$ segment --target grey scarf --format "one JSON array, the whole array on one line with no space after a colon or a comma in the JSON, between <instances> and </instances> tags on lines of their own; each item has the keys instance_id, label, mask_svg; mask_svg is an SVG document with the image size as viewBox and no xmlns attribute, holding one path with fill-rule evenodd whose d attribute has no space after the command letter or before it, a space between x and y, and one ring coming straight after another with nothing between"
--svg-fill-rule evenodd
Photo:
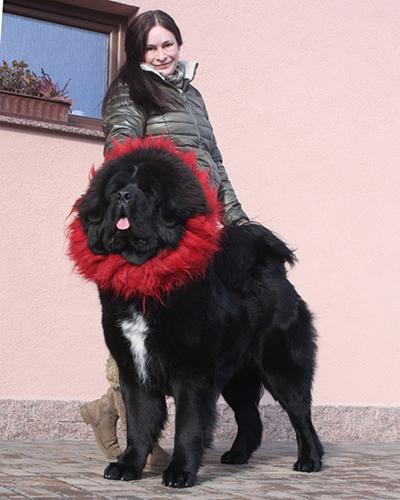
<instances>
[{"instance_id":1,"label":"grey scarf","mask_svg":"<svg viewBox=\"0 0 400 500\"><path fill-rule=\"evenodd\" d=\"M178 62L177 68L173 74L168 76L163 74L164 79L169 83L173 85L178 88L182 88L184 76L185 69L184 65L180 62Z\"/></svg>"}]
</instances>

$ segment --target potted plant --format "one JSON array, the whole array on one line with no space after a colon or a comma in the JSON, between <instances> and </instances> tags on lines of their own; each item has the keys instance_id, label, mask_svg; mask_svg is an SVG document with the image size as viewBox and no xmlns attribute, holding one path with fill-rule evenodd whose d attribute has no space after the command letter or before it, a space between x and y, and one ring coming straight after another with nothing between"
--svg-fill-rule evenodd
<instances>
[{"instance_id":1,"label":"potted plant","mask_svg":"<svg viewBox=\"0 0 400 500\"><path fill-rule=\"evenodd\" d=\"M53 82L48 74L42 69L42 76L39 77L28 69L28 65L23 61L17 62L15 59L11 64L11 66L4 61L2 66L0 66L0 114L22 118L33 119L65 124L67 123L70 107L73 103L66 90L69 80L61 90L58 84Z\"/></svg>"}]
</instances>

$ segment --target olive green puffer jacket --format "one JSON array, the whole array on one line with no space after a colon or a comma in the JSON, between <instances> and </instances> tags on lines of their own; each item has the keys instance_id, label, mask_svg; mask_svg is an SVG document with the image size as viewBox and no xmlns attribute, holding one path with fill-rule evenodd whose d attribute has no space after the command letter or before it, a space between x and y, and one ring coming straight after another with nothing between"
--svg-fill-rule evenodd
<instances>
[{"instance_id":1,"label":"olive green puffer jacket","mask_svg":"<svg viewBox=\"0 0 400 500\"><path fill-rule=\"evenodd\" d=\"M105 152L112 147L112 138L121 141L128 137L136 137L147 135L158 137L162 135L171 139L177 147L184 149L194 149L196 155L199 168L209 170L210 177L217 187L225 210L224 218L227 223L231 224L247 218L237 198L222 162L222 158L217 146L213 131L202 96L190 83L194 78L198 63L184 63L185 69L182 91L169 83L151 66L147 64L142 64L143 70L152 72L160 77L160 83L167 86L173 92L180 96L183 105L162 114L150 114L149 116L130 99L128 86L121 82L114 87L105 103L103 115L103 131L106 137Z\"/></svg>"}]
</instances>

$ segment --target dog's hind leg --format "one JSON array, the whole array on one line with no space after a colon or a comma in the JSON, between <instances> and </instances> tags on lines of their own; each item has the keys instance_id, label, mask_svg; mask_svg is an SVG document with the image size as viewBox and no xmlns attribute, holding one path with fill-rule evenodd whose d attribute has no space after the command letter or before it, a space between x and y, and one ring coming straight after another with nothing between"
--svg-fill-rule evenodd
<instances>
[{"instance_id":1,"label":"dog's hind leg","mask_svg":"<svg viewBox=\"0 0 400 500\"><path fill-rule=\"evenodd\" d=\"M315 472L321 470L322 464L323 448L312 423L311 416L311 399L309 391L299 382L296 387L288 387L287 382L284 381L284 377L266 376L265 385L271 393L274 398L280 403L282 407L287 413L295 431L298 447L298 459L294 465L294 470L305 472ZM271 383L271 378L275 379Z\"/></svg>"},{"instance_id":2,"label":"dog's hind leg","mask_svg":"<svg viewBox=\"0 0 400 500\"><path fill-rule=\"evenodd\" d=\"M221 462L228 464L242 464L247 463L252 454L259 446L261 442L262 432L262 425L257 407L261 396L262 387L259 377L249 369L238 372L230 381L221 394L234 411L238 428L237 435L231 449L222 455Z\"/></svg>"},{"instance_id":3,"label":"dog's hind leg","mask_svg":"<svg viewBox=\"0 0 400 500\"><path fill-rule=\"evenodd\" d=\"M294 470L306 472L319 471L322 467L323 449L312 423L311 416L311 391L314 367L314 361L316 347L314 341L314 332L311 324L308 320L309 314L306 309L301 310L302 320L291 326L284 332L277 331L273 334L276 341L275 345L270 344L263 347L260 375L264 385L287 413L295 431L298 445L298 459L294 465Z\"/></svg>"}]
</instances>

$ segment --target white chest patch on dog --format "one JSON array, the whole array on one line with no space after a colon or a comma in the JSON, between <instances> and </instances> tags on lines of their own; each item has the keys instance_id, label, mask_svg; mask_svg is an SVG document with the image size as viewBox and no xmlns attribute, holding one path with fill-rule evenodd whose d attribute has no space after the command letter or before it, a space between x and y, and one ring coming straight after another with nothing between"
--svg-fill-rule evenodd
<instances>
[{"instance_id":1,"label":"white chest patch on dog","mask_svg":"<svg viewBox=\"0 0 400 500\"><path fill-rule=\"evenodd\" d=\"M130 343L130 348L134 363L136 367L139 378L142 383L146 382L148 378L148 374L146 366L148 359L148 352L146 348L146 337L149 329L147 324L142 315L132 310L131 318L121 321L121 328L124 336Z\"/></svg>"}]
</instances>

